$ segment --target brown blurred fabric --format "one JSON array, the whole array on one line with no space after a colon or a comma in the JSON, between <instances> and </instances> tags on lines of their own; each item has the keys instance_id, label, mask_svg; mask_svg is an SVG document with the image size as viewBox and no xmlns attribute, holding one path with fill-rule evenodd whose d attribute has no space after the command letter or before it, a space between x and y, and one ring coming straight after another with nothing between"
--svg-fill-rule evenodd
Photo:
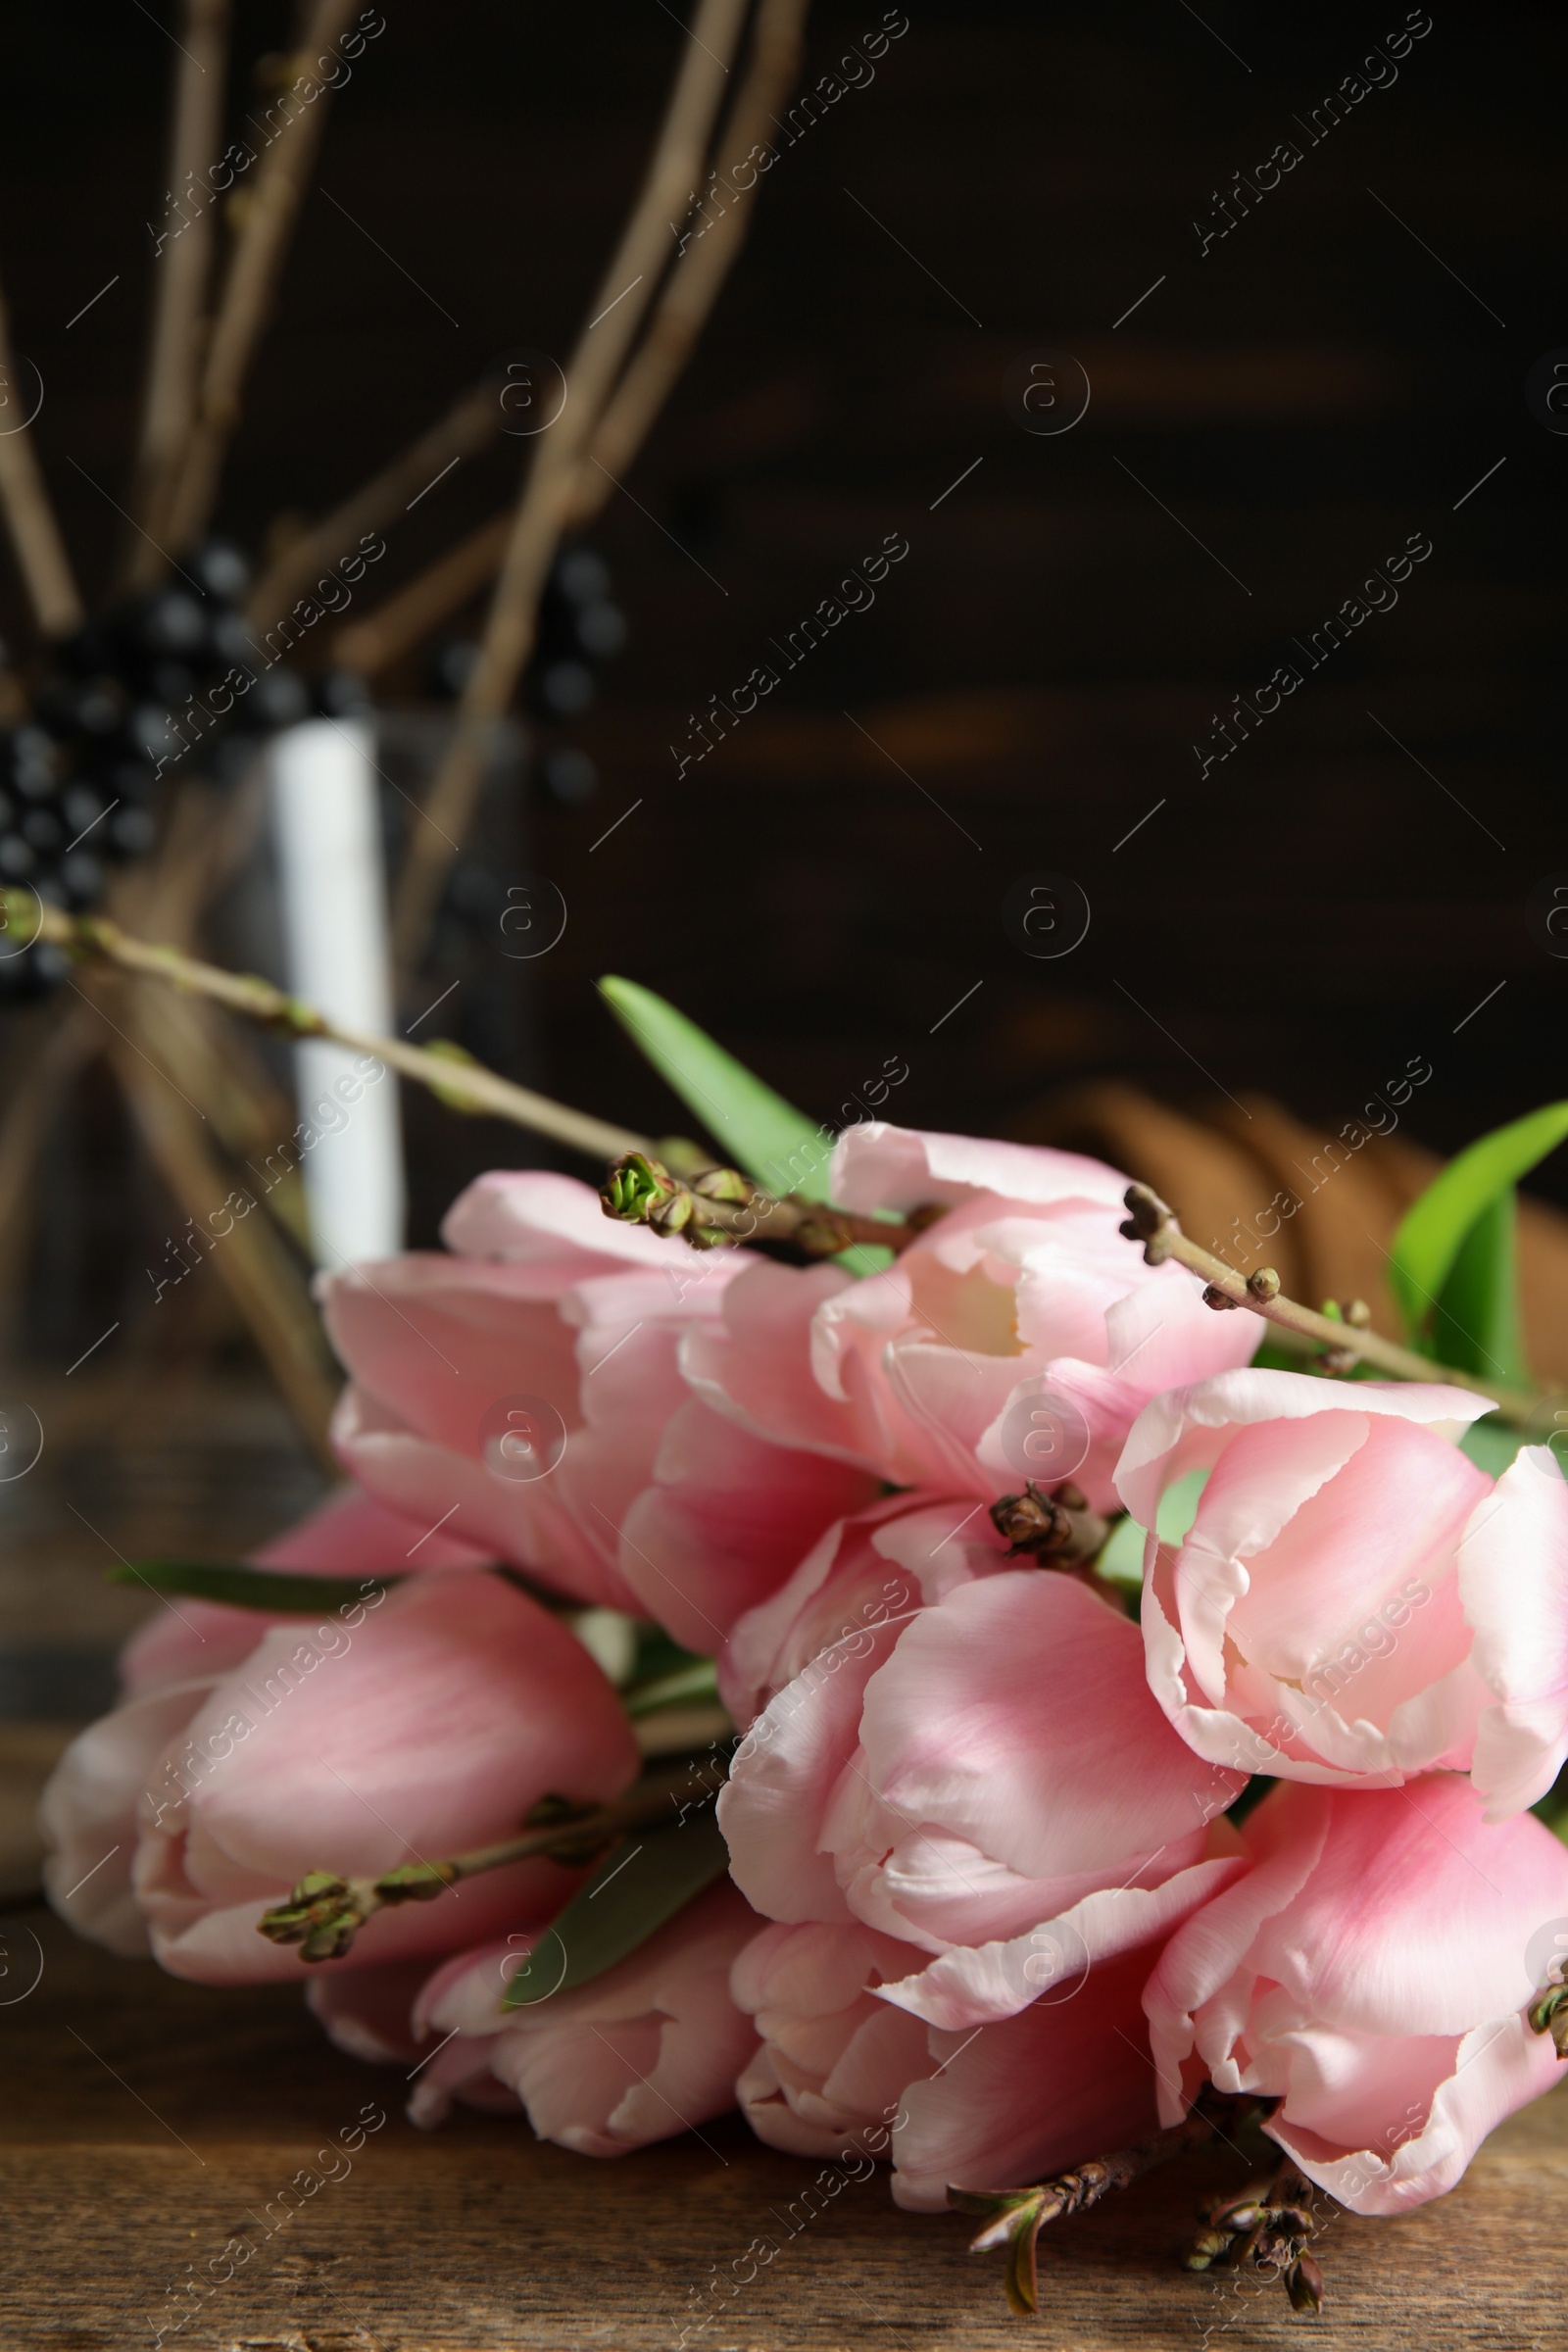
<instances>
[{"instance_id":1,"label":"brown blurred fabric","mask_svg":"<svg viewBox=\"0 0 1568 2352\"><path fill-rule=\"evenodd\" d=\"M1102 1082L1041 1099L1008 1124L1013 1139L1092 1152L1152 1186L1174 1208L1186 1233L1242 1271L1272 1264L1289 1295L1316 1307L1328 1299L1365 1298L1378 1330L1399 1338L1400 1321L1386 1279L1387 1250L1401 1213L1443 1165L1441 1158L1392 1132L1371 1137L1353 1151L1327 1142L1267 1097L1255 1096L1203 1119L1172 1108L1119 1082ZM1568 1216L1536 1201L1520 1200L1519 1254L1526 1347L1532 1370L1543 1383L1568 1384Z\"/></svg>"}]
</instances>

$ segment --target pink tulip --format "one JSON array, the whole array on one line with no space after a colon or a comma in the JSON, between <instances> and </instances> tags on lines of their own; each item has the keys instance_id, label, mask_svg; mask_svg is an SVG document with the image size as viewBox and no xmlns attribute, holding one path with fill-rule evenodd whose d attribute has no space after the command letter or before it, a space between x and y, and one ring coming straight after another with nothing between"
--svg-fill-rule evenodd
<instances>
[{"instance_id":1,"label":"pink tulip","mask_svg":"<svg viewBox=\"0 0 1568 2352\"><path fill-rule=\"evenodd\" d=\"M1153 1971L1144 1998L1159 2074L1162 2121L1176 2121L1206 2077L1224 2091L1254 2091L1279 2100L1265 2128L1307 2177L1358 2213L1395 2213L1447 2191L1494 2125L1561 2078L1551 2037L1532 2032L1524 2013L1568 1941L1568 1850L1529 1814L1491 1827L1466 1780L1445 1773L1382 1793L1282 1786L1250 1816L1242 1833L1254 1866L1175 1934Z\"/></svg>"},{"instance_id":2,"label":"pink tulip","mask_svg":"<svg viewBox=\"0 0 1568 2352\"><path fill-rule=\"evenodd\" d=\"M762 2043L737 2085L743 2111L760 2138L793 2154L835 2158L847 2165L866 2157L892 2158L894 2200L911 2210L943 2210L949 2185L990 2189L1020 2186L1123 2144L1156 2128L1156 2083L1139 1998L1159 1945L1137 1946L1042 1994L1015 2015L960 2031L942 2031L890 2004L889 1988L921 1965L920 1951L858 1924L769 1926L740 1953L731 1981L736 2001L754 2015Z\"/></svg>"},{"instance_id":3,"label":"pink tulip","mask_svg":"<svg viewBox=\"0 0 1568 2352\"><path fill-rule=\"evenodd\" d=\"M933 2070L928 2029L919 2019L875 1997L878 1985L905 1977L925 1958L916 1948L858 1924L768 1925L748 1943L735 1961L730 1986L738 2007L754 2018L760 2044L736 2085L742 2112L761 2140L794 2154L827 2156L860 2149L873 2156L886 2155L907 2086Z\"/></svg>"},{"instance_id":4,"label":"pink tulip","mask_svg":"<svg viewBox=\"0 0 1568 2352\"><path fill-rule=\"evenodd\" d=\"M1170 1720L1199 1753L1227 1765L1329 1785L1388 1787L1434 1768L1474 1769L1495 1818L1543 1795L1568 1753L1568 1490L1548 1450L1529 1449L1495 1482L1467 1459L1453 1441L1486 1401L1451 1388L1362 1383L1345 1387L1282 1371L1242 1371L1176 1390L1151 1403L1133 1429L1117 1472L1117 1488L1136 1520L1152 1529L1162 1494L1190 1471L1209 1471L1189 1535L1178 1544L1149 1543L1143 1614L1150 1683Z\"/></svg>"},{"instance_id":5,"label":"pink tulip","mask_svg":"<svg viewBox=\"0 0 1568 2352\"><path fill-rule=\"evenodd\" d=\"M321 1281L327 1328L353 1378L334 1418L334 1445L352 1474L401 1513L520 1566L581 1598L655 1617L687 1645L710 1650L734 1617L778 1583L824 1524L873 1492L865 1473L749 1435L696 1401L677 1368L681 1336L716 1318L725 1288L743 1269L739 1251L695 1258L684 1245L607 1218L589 1187L561 1175L531 1172L483 1176L459 1199L442 1228L449 1253L414 1253Z\"/></svg>"},{"instance_id":6,"label":"pink tulip","mask_svg":"<svg viewBox=\"0 0 1568 2352\"><path fill-rule=\"evenodd\" d=\"M337 2041L357 2055L402 2056L426 2038L435 2044L415 2076L411 2119L427 2127L443 2121L454 2100L514 2113L520 2104L538 2135L583 2154L607 2157L694 2129L735 2105L734 2080L755 2047L755 2030L728 1995L730 1965L758 1923L732 1886L720 1882L627 1957L597 1979L507 2013L501 2009L506 1987L537 1940L537 1933L515 1934L450 1958L428 1981L414 2005L412 2042L398 2033L397 2016L408 1979L391 1971L387 1986L345 1980L314 1996L313 2003Z\"/></svg>"},{"instance_id":7,"label":"pink tulip","mask_svg":"<svg viewBox=\"0 0 1568 2352\"><path fill-rule=\"evenodd\" d=\"M921 1970L887 1987L884 1996L940 2028L960 2028L1016 2014L1047 1990L1164 1933L1240 1869L1234 1836L1217 1818L1243 1785L1239 1776L1203 1763L1172 1733L1147 1690L1138 1632L1119 1611L1067 1574L1007 1567L998 1538L978 1535L974 1508L913 1504L877 1508L826 1538L787 1590L736 1628L721 1668L731 1694L762 1682L767 1702L740 1747L718 1806L737 1883L759 1912L787 1923L859 1921L931 1956Z\"/></svg>"},{"instance_id":8,"label":"pink tulip","mask_svg":"<svg viewBox=\"0 0 1568 2352\"><path fill-rule=\"evenodd\" d=\"M858 1282L832 1265L802 1271L754 1259L725 1289L718 1313L691 1327L681 1352L687 1378L717 1408L773 1442L814 1448L897 1483L991 1498L1032 1477L1046 1487L1072 1476L1101 1506L1111 1499L1110 1476L1125 1434L1144 1403L1164 1387L1247 1362L1258 1338L1252 1319L1205 1309L1197 1279L1172 1262L1152 1270L1119 1232L1125 1177L1074 1153L867 1124L850 1129L836 1148L831 1197L860 1212L947 1203L946 1212L884 1272Z\"/></svg>"},{"instance_id":9,"label":"pink tulip","mask_svg":"<svg viewBox=\"0 0 1568 2352\"><path fill-rule=\"evenodd\" d=\"M178 1682L154 1682L73 1742L45 1793L41 1817L54 1851L46 1873L52 1899L80 1931L121 1950L150 1949L171 1972L214 1983L299 1977L299 1951L264 1940L256 1924L309 1869L370 1877L408 1859L435 1859L509 1837L545 1793L601 1803L624 1788L639 1768L635 1741L615 1692L570 1631L521 1592L493 1575L458 1572L416 1577L391 1592L308 1619L253 1620L249 1651L213 1659L217 1668ZM534 1858L464 1883L445 1897L377 1911L336 1970L447 1951L505 1923L548 1921L581 1875Z\"/></svg>"}]
</instances>

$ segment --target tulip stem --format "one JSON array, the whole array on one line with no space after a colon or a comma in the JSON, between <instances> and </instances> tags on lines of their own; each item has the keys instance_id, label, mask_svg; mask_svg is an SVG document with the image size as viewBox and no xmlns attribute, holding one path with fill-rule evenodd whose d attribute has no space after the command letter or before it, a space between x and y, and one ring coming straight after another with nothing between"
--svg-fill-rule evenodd
<instances>
[{"instance_id":1,"label":"tulip stem","mask_svg":"<svg viewBox=\"0 0 1568 2352\"><path fill-rule=\"evenodd\" d=\"M1241 1307L1327 1351L1334 1370L1347 1370L1353 1361L1364 1361L1401 1381L1453 1385L1489 1398L1505 1420L1526 1431L1552 1430L1556 1396L1532 1395L1441 1364L1372 1331L1357 1319L1335 1320L1284 1296L1274 1270L1263 1267L1245 1277L1184 1234L1171 1208L1148 1187L1135 1182L1124 1195L1129 1216L1119 1229L1126 1238L1144 1243L1145 1263L1155 1266L1172 1258L1205 1279L1205 1301L1214 1308Z\"/></svg>"},{"instance_id":2,"label":"tulip stem","mask_svg":"<svg viewBox=\"0 0 1568 2352\"><path fill-rule=\"evenodd\" d=\"M694 1801L693 1788L715 1794L724 1775L704 1775L688 1760L681 1768L644 1777L622 1795L602 1806L582 1808L561 1797L545 1797L533 1810L526 1829L514 1837L434 1862L420 1861L399 1865L375 1877L344 1877L324 1871L308 1872L293 1887L286 1902L266 1910L257 1930L274 1943L298 1943L305 1962L341 1958L351 1950L358 1932L378 1909L411 1900L431 1901L461 1881L527 1859L547 1856L571 1865L589 1862L625 1830L661 1821L667 1803Z\"/></svg>"},{"instance_id":3,"label":"tulip stem","mask_svg":"<svg viewBox=\"0 0 1568 2352\"><path fill-rule=\"evenodd\" d=\"M499 1116L602 1161L650 1145L640 1136L514 1084L453 1049L421 1048L342 1023L260 977L223 970L168 946L140 941L107 918L65 912L24 888L0 891L0 934L17 949L40 940L60 948L76 960L104 963L206 998L244 1019L295 1039L323 1038L370 1056L433 1092L451 1107Z\"/></svg>"}]
</instances>

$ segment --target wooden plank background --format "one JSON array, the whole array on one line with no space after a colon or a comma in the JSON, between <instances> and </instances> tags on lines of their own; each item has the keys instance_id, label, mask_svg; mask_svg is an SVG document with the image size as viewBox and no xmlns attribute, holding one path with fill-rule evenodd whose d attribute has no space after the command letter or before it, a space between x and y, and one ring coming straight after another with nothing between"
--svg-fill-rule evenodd
<instances>
[{"instance_id":1,"label":"wooden plank background","mask_svg":"<svg viewBox=\"0 0 1568 2352\"><path fill-rule=\"evenodd\" d=\"M177 1984L149 1964L112 1961L39 1911L6 1919L7 1986L26 1982L41 1944L42 1978L28 1996L0 2009L0 2063L6 2106L0 2197L8 2252L0 2291L0 2344L9 2352L129 2352L174 2314L169 2293L244 2231L258 2250L165 2343L215 2352L676 2352L712 2277L768 2235L780 2251L690 2344L713 2352L963 2352L1007 2344L1022 2352L1189 2352L1189 2347L1311 2345L1342 2352L1414 2341L1433 2351L1553 2352L1568 2339L1568 2101L1558 2091L1499 2131L1451 2196L1395 2223L1330 2219L1318 2242L1331 2301L1317 2320L1293 2318L1279 2288L1186 2276L1177 2265L1202 2196L1239 2180L1231 2154L1175 2167L1042 2239L1042 2312L1033 2324L1008 2318L998 2258L969 2258L963 2220L903 2215L890 2204L884 2172L846 2187L808 2224L802 2193L820 2168L761 2149L734 2120L607 2165L535 2142L522 2121L468 2117L428 2134L402 2120L402 2070L365 2068L331 2050L292 1988L216 1989ZM253 2217L369 2103L388 2116L340 2178L268 2240Z\"/></svg>"}]
</instances>

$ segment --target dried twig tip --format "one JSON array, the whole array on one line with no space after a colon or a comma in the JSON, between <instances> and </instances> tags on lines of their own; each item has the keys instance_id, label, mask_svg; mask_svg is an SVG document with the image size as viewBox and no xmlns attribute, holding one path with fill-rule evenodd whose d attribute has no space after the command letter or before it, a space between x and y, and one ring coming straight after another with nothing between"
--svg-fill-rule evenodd
<instances>
[{"instance_id":1,"label":"dried twig tip","mask_svg":"<svg viewBox=\"0 0 1568 2352\"><path fill-rule=\"evenodd\" d=\"M1162 1263L1170 1253L1168 1245L1171 1238L1179 1234L1180 1228L1171 1209L1151 1187L1135 1181L1128 1187L1123 1199L1130 1215L1119 1229L1125 1239L1144 1241L1146 1262L1152 1265Z\"/></svg>"}]
</instances>

